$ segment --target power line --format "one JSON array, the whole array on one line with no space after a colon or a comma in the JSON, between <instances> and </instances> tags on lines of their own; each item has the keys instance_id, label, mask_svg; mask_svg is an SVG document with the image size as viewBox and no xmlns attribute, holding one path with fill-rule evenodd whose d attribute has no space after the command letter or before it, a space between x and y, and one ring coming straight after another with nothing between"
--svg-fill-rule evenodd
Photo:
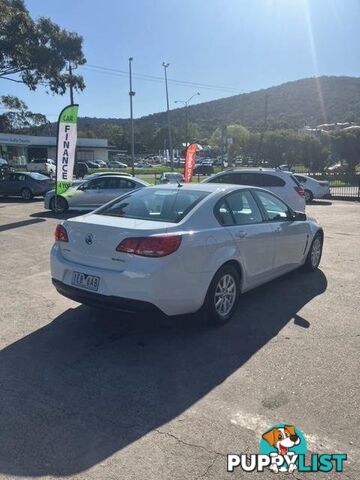
<instances>
[{"instance_id":1,"label":"power line","mask_svg":"<svg viewBox=\"0 0 360 480\"><path fill-rule=\"evenodd\" d=\"M188 86L201 88L205 89L222 91L236 94L245 92L244 91L240 91L234 87L229 87L220 85L210 84L205 84L205 83L182 80L170 79L169 77L168 81L173 84L183 86ZM87 66L81 66L80 68L91 71L98 71L112 75L124 77L128 77L128 72L124 70L90 64L85 65ZM137 73L132 75L139 80L156 82L159 83L163 83L163 78L157 76Z\"/></svg>"}]
</instances>

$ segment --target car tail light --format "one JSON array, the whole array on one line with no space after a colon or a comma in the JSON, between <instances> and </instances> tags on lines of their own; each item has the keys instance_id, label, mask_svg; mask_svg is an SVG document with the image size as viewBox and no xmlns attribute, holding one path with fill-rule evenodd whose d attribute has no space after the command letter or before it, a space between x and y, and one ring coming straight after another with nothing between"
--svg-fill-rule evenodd
<instances>
[{"instance_id":1,"label":"car tail light","mask_svg":"<svg viewBox=\"0 0 360 480\"><path fill-rule=\"evenodd\" d=\"M68 242L68 236L67 231L63 225L59 224L58 224L55 231L55 240L57 241Z\"/></svg>"},{"instance_id":2,"label":"car tail light","mask_svg":"<svg viewBox=\"0 0 360 480\"><path fill-rule=\"evenodd\" d=\"M116 247L116 251L123 252L148 257L161 257L166 256L174 252L179 248L182 238L180 235L174 235L172 236L164 236L142 237L129 238L125 239Z\"/></svg>"},{"instance_id":3,"label":"car tail light","mask_svg":"<svg viewBox=\"0 0 360 480\"><path fill-rule=\"evenodd\" d=\"M304 197L305 193L304 188L301 186L295 186L294 188L297 193L302 197Z\"/></svg>"}]
</instances>

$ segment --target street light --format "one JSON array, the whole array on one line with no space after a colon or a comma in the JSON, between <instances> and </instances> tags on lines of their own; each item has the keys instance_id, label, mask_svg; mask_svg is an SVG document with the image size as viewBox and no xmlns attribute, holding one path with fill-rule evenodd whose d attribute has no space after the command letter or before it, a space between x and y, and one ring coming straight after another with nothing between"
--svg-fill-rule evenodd
<instances>
[{"instance_id":1,"label":"street light","mask_svg":"<svg viewBox=\"0 0 360 480\"><path fill-rule=\"evenodd\" d=\"M135 170L134 165L135 161L134 150L134 132L133 111L133 96L135 96L135 92L132 89L132 65L133 57L129 57L129 81L130 89L129 87L130 107L130 116L131 138L131 147L132 169L132 176L135 176Z\"/></svg>"},{"instance_id":2,"label":"street light","mask_svg":"<svg viewBox=\"0 0 360 480\"><path fill-rule=\"evenodd\" d=\"M173 163L173 158L172 139L171 130L170 113L169 102L168 87L167 72L167 68L168 68L170 64L163 61L162 65L164 68L165 83L166 91L167 112L168 128L168 137L170 160L171 166L171 170L172 172L174 168Z\"/></svg>"},{"instance_id":3,"label":"street light","mask_svg":"<svg viewBox=\"0 0 360 480\"><path fill-rule=\"evenodd\" d=\"M188 107L191 100L196 96L200 95L200 92L198 92L194 94L186 101L182 100L176 100L175 103L180 103L184 105L185 107L185 137L186 147L187 147L189 143L188 138Z\"/></svg>"}]
</instances>

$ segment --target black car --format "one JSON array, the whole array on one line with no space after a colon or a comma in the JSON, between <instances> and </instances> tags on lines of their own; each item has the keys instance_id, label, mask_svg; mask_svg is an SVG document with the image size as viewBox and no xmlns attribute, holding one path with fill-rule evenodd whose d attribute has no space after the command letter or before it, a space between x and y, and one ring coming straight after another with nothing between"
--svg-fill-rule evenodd
<instances>
[{"instance_id":1,"label":"black car","mask_svg":"<svg viewBox=\"0 0 360 480\"><path fill-rule=\"evenodd\" d=\"M17 172L5 174L3 177L0 177L0 196L20 196L25 200L29 200L35 196L43 196L54 187L54 181L51 180L46 176L36 172Z\"/></svg>"}]
</instances>

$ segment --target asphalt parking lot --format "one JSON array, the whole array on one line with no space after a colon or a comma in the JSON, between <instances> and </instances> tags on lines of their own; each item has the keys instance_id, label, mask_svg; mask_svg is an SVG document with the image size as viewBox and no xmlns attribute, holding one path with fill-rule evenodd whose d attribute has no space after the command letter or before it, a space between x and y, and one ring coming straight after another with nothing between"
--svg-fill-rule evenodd
<instances>
[{"instance_id":1,"label":"asphalt parking lot","mask_svg":"<svg viewBox=\"0 0 360 480\"><path fill-rule=\"evenodd\" d=\"M57 219L43 211L42 201L0 200L0 277L1 281L0 346L0 478L23 477L66 477L89 479L180 479L274 478L274 473L226 473L226 453L258 453L261 435L268 427L282 422L296 425L305 435L310 453L348 453L344 474L296 474L296 478L345 478L358 480L360 476L359 420L360 416L360 328L359 324L360 220L360 202L315 202L306 212L318 218L324 227L325 245L321 269L313 274L294 272L244 295L236 319L222 328L208 328L196 315L166 319L94 311L59 296L51 285L49 273L49 252Z\"/></svg>"}]
</instances>

